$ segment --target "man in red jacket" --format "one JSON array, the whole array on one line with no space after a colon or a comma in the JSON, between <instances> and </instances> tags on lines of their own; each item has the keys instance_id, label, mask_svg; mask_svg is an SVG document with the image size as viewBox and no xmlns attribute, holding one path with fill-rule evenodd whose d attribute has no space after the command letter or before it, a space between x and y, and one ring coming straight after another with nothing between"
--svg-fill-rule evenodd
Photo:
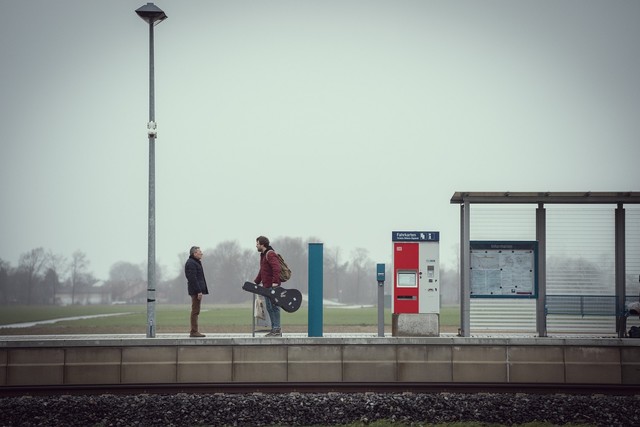
<instances>
[{"instance_id":1,"label":"man in red jacket","mask_svg":"<svg viewBox=\"0 0 640 427\"><path fill-rule=\"evenodd\" d=\"M262 287L269 288L276 286L280 286L280 271L281 269L279 261L274 250L270 245L269 239L264 236L259 236L256 240L256 247L260 254L260 269L254 281L257 285L262 283ZM270 298L265 298L267 312L269 313L272 327L271 331L264 336L271 337L278 337L282 336L280 320L280 308L273 303Z\"/></svg>"}]
</instances>

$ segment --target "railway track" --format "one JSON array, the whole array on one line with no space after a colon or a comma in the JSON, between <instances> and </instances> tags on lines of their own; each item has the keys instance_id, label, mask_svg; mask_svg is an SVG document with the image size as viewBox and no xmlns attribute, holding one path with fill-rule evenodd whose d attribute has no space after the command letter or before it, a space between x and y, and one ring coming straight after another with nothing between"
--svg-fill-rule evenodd
<instances>
[{"instance_id":1,"label":"railway track","mask_svg":"<svg viewBox=\"0 0 640 427\"><path fill-rule=\"evenodd\" d=\"M0 386L0 397L15 396L80 395L119 394L175 394L179 393L200 394L222 393L226 394L261 393L390 393L499 393L522 394L561 394L640 395L640 388L635 385L603 384L580 384L496 383L385 383L294 383L200 383L134 384L80 385L40 385Z\"/></svg>"}]
</instances>

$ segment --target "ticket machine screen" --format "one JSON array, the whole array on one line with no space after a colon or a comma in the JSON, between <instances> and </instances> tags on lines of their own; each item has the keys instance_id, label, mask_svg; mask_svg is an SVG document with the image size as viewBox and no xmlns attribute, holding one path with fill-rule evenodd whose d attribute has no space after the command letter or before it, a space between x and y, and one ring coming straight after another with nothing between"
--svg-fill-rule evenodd
<instances>
[{"instance_id":1,"label":"ticket machine screen","mask_svg":"<svg viewBox=\"0 0 640 427\"><path fill-rule=\"evenodd\" d=\"M398 276L397 285L399 287L417 287L417 275L415 271L413 272L398 272Z\"/></svg>"}]
</instances>

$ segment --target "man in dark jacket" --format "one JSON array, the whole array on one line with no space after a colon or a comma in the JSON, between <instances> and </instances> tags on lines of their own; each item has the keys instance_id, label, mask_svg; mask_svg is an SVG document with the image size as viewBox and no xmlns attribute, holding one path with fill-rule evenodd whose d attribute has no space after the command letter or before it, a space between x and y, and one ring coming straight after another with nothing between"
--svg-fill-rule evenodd
<instances>
[{"instance_id":1,"label":"man in dark jacket","mask_svg":"<svg viewBox=\"0 0 640 427\"><path fill-rule=\"evenodd\" d=\"M256 249L261 253L260 258L260 268L257 276L254 281L257 284L262 284L264 288L269 288L281 285L280 276L281 267L277 256L274 250L270 245L269 239L264 236L259 236L256 240ZM269 298L265 298L266 308L271 320L272 330L265 336L274 337L282 336L280 320L280 308L273 303Z\"/></svg>"},{"instance_id":2,"label":"man in dark jacket","mask_svg":"<svg viewBox=\"0 0 640 427\"><path fill-rule=\"evenodd\" d=\"M185 265L185 275L187 280L188 292L192 300L192 305L190 321L191 325L190 337L204 337L206 336L198 331L198 317L200 313L201 303L203 295L208 294L208 290L201 261L203 255L201 249L194 245L190 250L190 255Z\"/></svg>"}]
</instances>

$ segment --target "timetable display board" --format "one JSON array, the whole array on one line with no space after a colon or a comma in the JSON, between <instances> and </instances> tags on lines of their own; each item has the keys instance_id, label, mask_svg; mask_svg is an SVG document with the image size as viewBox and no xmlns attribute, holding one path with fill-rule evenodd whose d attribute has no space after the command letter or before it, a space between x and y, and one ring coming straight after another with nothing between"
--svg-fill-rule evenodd
<instances>
[{"instance_id":1,"label":"timetable display board","mask_svg":"<svg viewBox=\"0 0 640 427\"><path fill-rule=\"evenodd\" d=\"M470 241L470 297L493 298L537 298L537 241Z\"/></svg>"}]
</instances>

